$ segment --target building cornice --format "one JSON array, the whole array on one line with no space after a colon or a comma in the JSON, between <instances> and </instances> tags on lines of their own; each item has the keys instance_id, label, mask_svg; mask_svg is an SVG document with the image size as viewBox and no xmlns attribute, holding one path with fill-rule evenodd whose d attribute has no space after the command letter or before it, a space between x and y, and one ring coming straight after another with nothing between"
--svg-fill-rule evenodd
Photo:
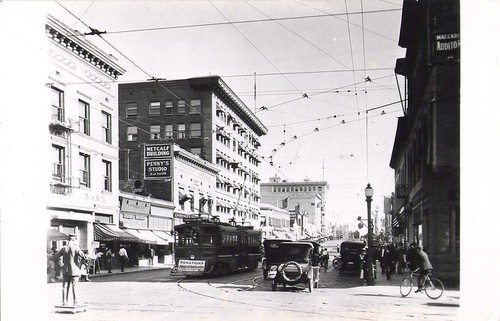
<instances>
[{"instance_id":1,"label":"building cornice","mask_svg":"<svg viewBox=\"0 0 500 321\"><path fill-rule=\"evenodd\" d=\"M260 120L256 116L219 76L211 76L207 77L201 77L188 79L190 85L194 88L201 87L208 87L222 95L227 100L231 102L230 106L240 117L246 121L250 128L252 128L258 136L261 136L267 134L268 130Z\"/></svg>"},{"instance_id":2,"label":"building cornice","mask_svg":"<svg viewBox=\"0 0 500 321\"><path fill-rule=\"evenodd\" d=\"M204 160L189 152L181 148L177 145L174 145L174 155L176 159L189 163L206 171L215 175L215 174L219 173L219 169L216 166L209 162Z\"/></svg>"},{"instance_id":3,"label":"building cornice","mask_svg":"<svg viewBox=\"0 0 500 321\"><path fill-rule=\"evenodd\" d=\"M63 48L73 53L94 66L115 80L126 71L110 58L110 56L85 39L85 36L81 33L75 30L73 30L52 16L48 14L46 24L46 36Z\"/></svg>"}]
</instances>

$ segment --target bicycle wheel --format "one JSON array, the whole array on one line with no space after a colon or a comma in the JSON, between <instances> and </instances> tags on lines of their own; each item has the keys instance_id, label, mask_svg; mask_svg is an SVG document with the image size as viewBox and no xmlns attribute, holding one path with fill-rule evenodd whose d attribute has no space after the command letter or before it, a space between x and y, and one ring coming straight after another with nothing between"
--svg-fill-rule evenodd
<instances>
[{"instance_id":1,"label":"bicycle wheel","mask_svg":"<svg viewBox=\"0 0 500 321\"><path fill-rule=\"evenodd\" d=\"M433 299L437 299L441 297L444 291L444 287L443 283L439 280L435 278L430 278L425 281L424 288L426 294L429 298Z\"/></svg>"},{"instance_id":2,"label":"bicycle wheel","mask_svg":"<svg viewBox=\"0 0 500 321\"><path fill-rule=\"evenodd\" d=\"M404 297L408 296L411 292L412 288L412 279L408 277L402 280L400 284L400 292L403 297Z\"/></svg>"}]
</instances>

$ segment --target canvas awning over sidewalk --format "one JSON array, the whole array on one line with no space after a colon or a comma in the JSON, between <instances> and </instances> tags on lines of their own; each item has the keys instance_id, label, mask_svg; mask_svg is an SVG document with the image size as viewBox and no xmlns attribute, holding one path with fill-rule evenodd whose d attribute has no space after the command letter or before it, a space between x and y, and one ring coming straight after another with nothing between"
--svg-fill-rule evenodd
<instances>
[{"instance_id":1,"label":"canvas awning over sidewalk","mask_svg":"<svg viewBox=\"0 0 500 321\"><path fill-rule=\"evenodd\" d=\"M109 225L98 223L94 223L94 240L99 241L113 241L115 240L133 242L140 242L141 240L134 236L125 232L118 227L113 225Z\"/></svg>"}]
</instances>

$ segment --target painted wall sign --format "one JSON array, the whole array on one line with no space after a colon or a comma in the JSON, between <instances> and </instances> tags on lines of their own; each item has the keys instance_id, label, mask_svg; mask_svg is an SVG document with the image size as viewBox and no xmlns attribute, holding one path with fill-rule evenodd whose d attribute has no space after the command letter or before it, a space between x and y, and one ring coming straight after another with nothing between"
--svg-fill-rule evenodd
<instances>
[{"instance_id":1,"label":"painted wall sign","mask_svg":"<svg viewBox=\"0 0 500 321\"><path fill-rule=\"evenodd\" d=\"M145 160L145 164L144 171L145 169L144 178L146 179L151 178L170 178L171 176L171 164L170 160Z\"/></svg>"},{"instance_id":2,"label":"painted wall sign","mask_svg":"<svg viewBox=\"0 0 500 321\"><path fill-rule=\"evenodd\" d=\"M144 179L162 179L171 178L172 149L172 144L160 144L158 145L144 145Z\"/></svg>"},{"instance_id":3,"label":"painted wall sign","mask_svg":"<svg viewBox=\"0 0 500 321\"><path fill-rule=\"evenodd\" d=\"M169 144L163 144L161 145L145 145L144 155L145 159L152 158L170 158L171 156L171 145Z\"/></svg>"}]
</instances>

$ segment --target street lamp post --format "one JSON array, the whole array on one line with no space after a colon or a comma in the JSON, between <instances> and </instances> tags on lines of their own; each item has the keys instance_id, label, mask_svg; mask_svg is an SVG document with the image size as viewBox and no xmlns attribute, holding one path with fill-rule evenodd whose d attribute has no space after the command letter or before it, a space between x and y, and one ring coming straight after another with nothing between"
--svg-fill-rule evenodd
<instances>
[{"instance_id":1,"label":"street lamp post","mask_svg":"<svg viewBox=\"0 0 500 321\"><path fill-rule=\"evenodd\" d=\"M371 204L373 193L373 189L369 183L365 189L365 193L367 205L368 227L368 247L367 256L368 274L367 285L374 285L373 265L372 261L373 259L372 255L373 245L372 227L371 214Z\"/></svg>"}]
</instances>

